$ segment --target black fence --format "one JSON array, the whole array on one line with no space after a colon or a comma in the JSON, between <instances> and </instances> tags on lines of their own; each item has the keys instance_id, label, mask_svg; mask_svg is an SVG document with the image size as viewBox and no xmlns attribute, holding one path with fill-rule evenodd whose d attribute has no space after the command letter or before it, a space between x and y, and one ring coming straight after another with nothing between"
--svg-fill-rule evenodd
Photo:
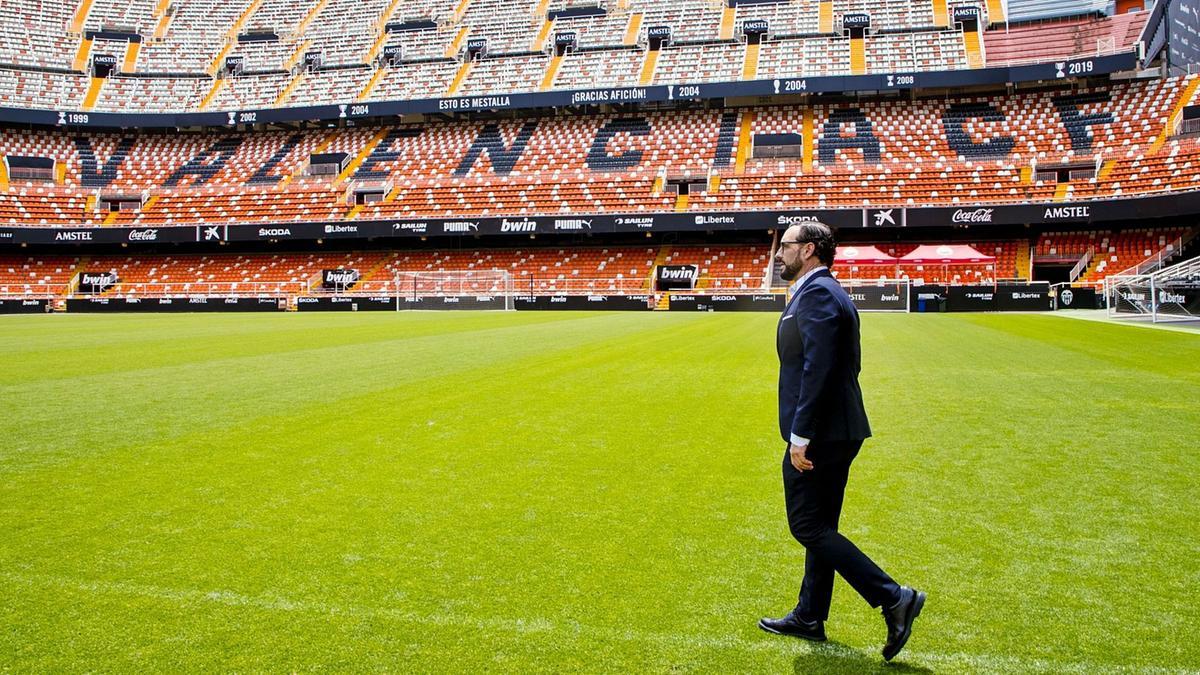
<instances>
[{"instance_id":1,"label":"black fence","mask_svg":"<svg viewBox=\"0 0 1200 675\"><path fill-rule=\"evenodd\" d=\"M914 312L971 312L994 311L1048 311L1052 309L1050 287L1042 284L1010 284L993 286L914 286L911 291L910 309Z\"/></svg>"},{"instance_id":2,"label":"black fence","mask_svg":"<svg viewBox=\"0 0 1200 675\"><path fill-rule=\"evenodd\" d=\"M0 299L0 314L31 314L44 313L48 311L49 301L45 299Z\"/></svg>"}]
</instances>

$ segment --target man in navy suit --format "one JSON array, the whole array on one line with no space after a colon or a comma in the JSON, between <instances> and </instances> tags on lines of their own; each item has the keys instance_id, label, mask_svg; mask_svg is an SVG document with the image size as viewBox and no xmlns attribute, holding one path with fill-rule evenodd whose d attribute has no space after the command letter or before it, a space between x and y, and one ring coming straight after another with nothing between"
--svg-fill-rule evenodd
<instances>
[{"instance_id":1,"label":"man in navy suit","mask_svg":"<svg viewBox=\"0 0 1200 675\"><path fill-rule=\"evenodd\" d=\"M824 622L828 617L836 571L873 607L881 607L888 633L882 656L890 661L908 641L914 620L924 605L926 594L898 584L837 529L850 466L866 438L872 436L857 379L861 368L859 316L847 293L830 274L837 245L830 227L814 222L791 227L782 235L776 259L782 266L782 279L791 283L791 296L777 328L777 350L780 361L779 390L779 427L787 447L783 461L783 477L788 524L792 534L806 549L805 569L797 606L782 619L763 618L758 625L766 631L818 641L825 640Z\"/></svg>"}]
</instances>

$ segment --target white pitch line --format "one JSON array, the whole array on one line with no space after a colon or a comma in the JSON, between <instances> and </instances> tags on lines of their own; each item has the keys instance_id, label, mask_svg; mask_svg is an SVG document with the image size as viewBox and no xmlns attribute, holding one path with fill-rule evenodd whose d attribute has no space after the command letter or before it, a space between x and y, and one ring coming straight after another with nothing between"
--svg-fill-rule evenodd
<instances>
[{"instance_id":1,"label":"white pitch line","mask_svg":"<svg viewBox=\"0 0 1200 675\"><path fill-rule=\"evenodd\" d=\"M713 648L758 652L782 652L795 655L810 653L858 661L875 660L884 663L876 649L858 649L836 644L813 645L798 640L767 636L754 640L734 635L715 636L650 633L635 630L590 627L574 622L557 622L544 618L522 618L514 619L440 614L426 615L398 609L332 605L324 603L294 600L278 595L253 596L226 590L177 589L122 582L86 582L58 576L0 572L0 579L25 586L50 586L98 594L123 595L185 603L202 603L329 616L347 616L359 618L384 618L406 623L455 627L468 626L484 631L503 631L520 634L560 632L612 640L654 644L692 649ZM975 671L1011 672L1052 671L1058 673L1133 672L1140 673L1191 673L1200 674L1200 670L1177 667L1132 665L1112 663L1076 662L982 654L905 650L898 664L967 667Z\"/></svg>"},{"instance_id":2,"label":"white pitch line","mask_svg":"<svg viewBox=\"0 0 1200 675\"><path fill-rule=\"evenodd\" d=\"M1200 334L1200 326L1195 323L1177 322L1166 322L1154 323L1150 321L1149 317L1141 318L1132 316L1121 318L1108 316L1107 310L1060 310L1051 312L1039 312L1039 314L1115 325L1148 328L1195 335Z\"/></svg>"}]
</instances>

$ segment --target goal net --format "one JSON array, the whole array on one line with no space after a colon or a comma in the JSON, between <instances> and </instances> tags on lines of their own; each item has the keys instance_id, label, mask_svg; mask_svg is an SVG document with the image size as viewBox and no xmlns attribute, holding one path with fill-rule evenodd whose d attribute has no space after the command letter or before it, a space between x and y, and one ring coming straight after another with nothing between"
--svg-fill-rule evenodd
<instances>
[{"instance_id":1,"label":"goal net","mask_svg":"<svg viewBox=\"0 0 1200 675\"><path fill-rule=\"evenodd\" d=\"M494 298L503 300L503 309L513 310L515 293L512 274L504 270L487 270L432 271L420 272L398 272L394 275L390 294L400 298L418 299L431 297L440 298L455 297Z\"/></svg>"},{"instance_id":2,"label":"goal net","mask_svg":"<svg viewBox=\"0 0 1200 675\"><path fill-rule=\"evenodd\" d=\"M1116 317L1138 317L1149 318L1152 322L1200 320L1200 258L1196 258L1147 274L1117 275L1106 278L1105 287L1109 315Z\"/></svg>"}]
</instances>

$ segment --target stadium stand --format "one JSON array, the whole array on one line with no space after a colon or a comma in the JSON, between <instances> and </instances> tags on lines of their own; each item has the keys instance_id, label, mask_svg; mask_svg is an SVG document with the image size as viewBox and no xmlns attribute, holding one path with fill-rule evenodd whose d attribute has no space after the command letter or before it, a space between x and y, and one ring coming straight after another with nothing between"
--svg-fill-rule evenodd
<instances>
[{"instance_id":1,"label":"stadium stand","mask_svg":"<svg viewBox=\"0 0 1200 675\"><path fill-rule=\"evenodd\" d=\"M0 103L59 110L88 110L90 57L106 53L122 59L119 74L137 73L150 81L99 82L95 110L116 110L128 92L132 110L161 112L252 109L318 103L432 98L450 93L502 93L586 86L627 86L785 77L948 70L1132 50L1149 11L1107 16L1088 10L1050 12L1061 19L994 26L978 35L950 22L951 5L887 0L794 1L726 7L706 0L630 1L597 5L599 16L558 16L558 12L577 6L565 2L481 0L406 3L384 0L189 0L182 2L87 0L80 2L14 0L0 17L0 75ZM567 55L561 77L543 53L555 32L576 31L579 48L603 50ZM872 31L863 38L843 37L839 18L859 11L871 15ZM765 18L771 28L761 47L741 43L743 24ZM647 29L669 25L672 39L663 50L647 52ZM378 57L388 45L402 48L403 64L372 70ZM480 59L464 63L467 43L479 38L487 42ZM241 59L240 75L224 81L226 60ZM980 4L982 13L1002 11L1002 2ZM581 73L601 69L604 75L591 83ZM333 69L318 77L303 71ZM458 73L463 87L452 86Z\"/></svg>"},{"instance_id":2,"label":"stadium stand","mask_svg":"<svg viewBox=\"0 0 1200 675\"><path fill-rule=\"evenodd\" d=\"M436 216L730 210L815 207L896 206L1062 201L1200 189L1200 142L1175 135L1161 122L1198 95L1198 76L1120 84L1112 88L937 100L749 108L738 111L664 111L632 116L601 115L533 118L495 122L429 122L422 125L287 132L223 132L129 135L12 131L0 136L0 154L52 158L60 175L54 182L16 181L0 197L0 224L65 225L111 222L156 226L205 222L284 222ZM91 212L96 190L147 195L141 208L112 216ZM795 157L757 157L757 137L792 133L807 139ZM314 152L343 152L352 160L337 177L306 176L306 161ZM683 205L662 183L665 177L714 177L704 192ZM355 207L346 190L361 180L385 181L392 186L384 200ZM113 155L123 137L127 147Z\"/></svg>"},{"instance_id":3,"label":"stadium stand","mask_svg":"<svg viewBox=\"0 0 1200 675\"><path fill-rule=\"evenodd\" d=\"M750 292L762 290L772 266L772 246L764 244L546 246L523 248L476 248L423 250L284 253L98 255L80 257L0 255L0 297L64 297L82 293L71 284L79 272L113 273L119 282L100 294L120 297L198 294L223 295L300 295L332 292L321 287L321 271L328 269L355 269L361 278L348 292L361 295L428 294L445 293L453 282L438 274L501 270L511 274L513 292L535 294L634 294L652 291L656 265L696 265L699 272L695 292ZM835 265L835 273L844 280L908 279L917 284L988 284L1024 277L1021 258L1029 255L1028 241L1010 240L966 242L979 253L997 258L993 264L957 264ZM1038 236L1034 250L1039 253L1095 249L1099 252L1081 282L1094 283L1176 247L1186 230L1136 228L1122 231L1048 233ZM923 242L869 244L899 259ZM497 292L492 279L485 287L457 286L456 292Z\"/></svg>"},{"instance_id":4,"label":"stadium stand","mask_svg":"<svg viewBox=\"0 0 1200 675\"><path fill-rule=\"evenodd\" d=\"M1096 255L1081 279L1086 282L1100 281L1105 277L1122 272L1162 253L1176 250L1178 242L1185 232L1183 229L1156 230L1144 228L1137 228L1116 233L1097 233L1092 236L1100 238L1095 244Z\"/></svg>"},{"instance_id":5,"label":"stadium stand","mask_svg":"<svg viewBox=\"0 0 1200 675\"><path fill-rule=\"evenodd\" d=\"M42 256L34 257L6 254L0 254L0 297L50 297L65 294L72 277L76 274L80 259L76 257L64 256Z\"/></svg>"},{"instance_id":6,"label":"stadium stand","mask_svg":"<svg viewBox=\"0 0 1200 675\"><path fill-rule=\"evenodd\" d=\"M1127 46L1136 42L1147 19L1148 12L1138 12L1107 17L1076 16L1008 26L1003 30L988 31L983 35L988 65L1002 65L1064 59L1080 55L1100 55L1125 50Z\"/></svg>"}]
</instances>

